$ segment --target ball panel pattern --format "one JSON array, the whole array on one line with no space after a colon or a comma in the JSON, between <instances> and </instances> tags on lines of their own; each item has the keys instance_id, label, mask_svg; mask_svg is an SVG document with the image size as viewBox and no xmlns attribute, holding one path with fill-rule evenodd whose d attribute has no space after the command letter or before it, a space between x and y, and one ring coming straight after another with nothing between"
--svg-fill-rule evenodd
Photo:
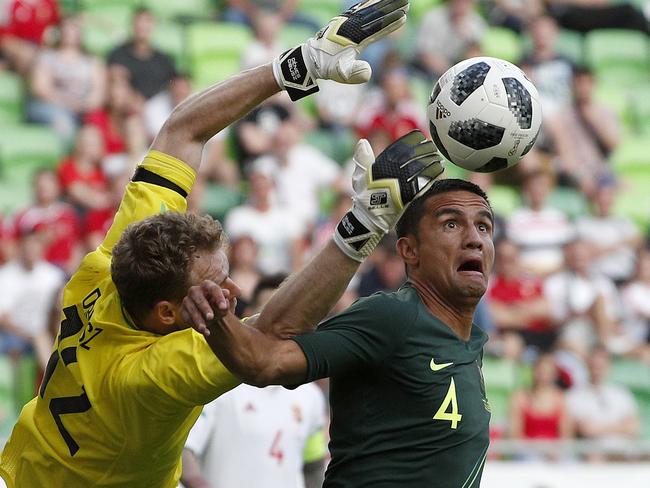
<instances>
[{"instance_id":1,"label":"ball panel pattern","mask_svg":"<svg viewBox=\"0 0 650 488\"><path fill-rule=\"evenodd\" d=\"M476 118L462 121L453 121L450 126L448 134L451 138L464 145L473 149L477 150L489 148L498 145L502 140L506 128L496 126L487 122L482 121Z\"/></svg>"},{"instance_id":2,"label":"ball panel pattern","mask_svg":"<svg viewBox=\"0 0 650 488\"><path fill-rule=\"evenodd\" d=\"M508 167L508 161L506 158L494 157L489 162L482 166L478 168L474 169L474 171L479 172L484 172L488 173L504 169Z\"/></svg>"},{"instance_id":3,"label":"ball panel pattern","mask_svg":"<svg viewBox=\"0 0 650 488\"><path fill-rule=\"evenodd\" d=\"M480 62L472 65L458 73L454 79L450 91L450 97L453 102L459 106L477 89L482 85L491 67L486 62Z\"/></svg>"},{"instance_id":4,"label":"ball panel pattern","mask_svg":"<svg viewBox=\"0 0 650 488\"><path fill-rule=\"evenodd\" d=\"M508 107L515 117L520 128L523 129L531 129L533 111L532 108L532 102L530 94L526 88L522 85L520 81L515 78L503 78L504 87L505 86L508 99Z\"/></svg>"}]
</instances>

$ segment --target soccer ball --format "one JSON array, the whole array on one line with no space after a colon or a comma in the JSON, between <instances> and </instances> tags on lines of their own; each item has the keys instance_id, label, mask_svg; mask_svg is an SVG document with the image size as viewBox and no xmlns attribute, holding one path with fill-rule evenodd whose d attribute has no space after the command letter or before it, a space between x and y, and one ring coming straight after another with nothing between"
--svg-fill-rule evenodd
<instances>
[{"instance_id":1,"label":"soccer ball","mask_svg":"<svg viewBox=\"0 0 650 488\"><path fill-rule=\"evenodd\" d=\"M432 138L438 149L449 161L465 169L480 172L493 172L512 166L532 149L540 129L542 116L538 92L534 85L518 67L504 60L488 57L475 57L458 63L443 74L434 86L427 110Z\"/></svg>"}]
</instances>

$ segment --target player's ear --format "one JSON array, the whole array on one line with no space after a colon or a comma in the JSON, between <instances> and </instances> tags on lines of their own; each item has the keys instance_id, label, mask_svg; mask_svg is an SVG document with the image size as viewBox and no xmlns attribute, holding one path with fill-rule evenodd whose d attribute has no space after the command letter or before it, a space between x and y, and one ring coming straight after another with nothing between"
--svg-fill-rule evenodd
<instances>
[{"instance_id":1,"label":"player's ear","mask_svg":"<svg viewBox=\"0 0 650 488\"><path fill-rule=\"evenodd\" d=\"M170 326L174 325L177 321L179 312L178 306L171 302L162 300L156 303L153 311L156 318L158 322L165 326Z\"/></svg>"},{"instance_id":2,"label":"player's ear","mask_svg":"<svg viewBox=\"0 0 650 488\"><path fill-rule=\"evenodd\" d=\"M412 267L417 265L419 262L419 250L417 245L418 243L416 237L412 235L408 235L399 238L396 244L396 248L398 253L407 266L408 265Z\"/></svg>"}]
</instances>

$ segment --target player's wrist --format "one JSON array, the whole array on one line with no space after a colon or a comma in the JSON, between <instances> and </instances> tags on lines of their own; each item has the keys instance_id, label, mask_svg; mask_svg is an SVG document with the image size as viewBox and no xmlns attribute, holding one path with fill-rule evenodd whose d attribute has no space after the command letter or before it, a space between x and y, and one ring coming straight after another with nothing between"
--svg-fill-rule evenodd
<instances>
[{"instance_id":1,"label":"player's wrist","mask_svg":"<svg viewBox=\"0 0 650 488\"><path fill-rule=\"evenodd\" d=\"M295 47L284 52L273 61L273 74L280 88L286 91L293 102L317 92L319 88L316 82L316 75L307 43L303 43Z\"/></svg>"},{"instance_id":2,"label":"player's wrist","mask_svg":"<svg viewBox=\"0 0 650 488\"><path fill-rule=\"evenodd\" d=\"M387 231L371 219L355 205L345 214L337 226L333 236L333 240L342 252L355 261L362 262L371 254Z\"/></svg>"}]
</instances>

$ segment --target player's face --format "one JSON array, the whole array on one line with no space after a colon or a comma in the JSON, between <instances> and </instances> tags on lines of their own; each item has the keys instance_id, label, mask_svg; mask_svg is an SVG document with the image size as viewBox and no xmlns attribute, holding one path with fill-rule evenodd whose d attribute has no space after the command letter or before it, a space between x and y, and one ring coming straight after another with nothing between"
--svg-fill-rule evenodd
<instances>
[{"instance_id":1,"label":"player's face","mask_svg":"<svg viewBox=\"0 0 650 488\"><path fill-rule=\"evenodd\" d=\"M489 275L494 264L493 223L492 213L485 200L478 195L465 191L451 191L432 196L425 203L425 214L419 224L418 238L416 242L418 261L412 271L415 276L451 303L468 298L478 301L487 289Z\"/></svg>"},{"instance_id":2,"label":"player's face","mask_svg":"<svg viewBox=\"0 0 650 488\"><path fill-rule=\"evenodd\" d=\"M206 280L212 281L217 284L223 289L228 291L231 310L233 313L237 302L237 298L241 295L241 290L232 280L229 275L230 271L229 261L225 253L221 249L214 252L205 252L199 253L197 259L194 261L191 273L191 285L197 285Z\"/></svg>"}]
</instances>

